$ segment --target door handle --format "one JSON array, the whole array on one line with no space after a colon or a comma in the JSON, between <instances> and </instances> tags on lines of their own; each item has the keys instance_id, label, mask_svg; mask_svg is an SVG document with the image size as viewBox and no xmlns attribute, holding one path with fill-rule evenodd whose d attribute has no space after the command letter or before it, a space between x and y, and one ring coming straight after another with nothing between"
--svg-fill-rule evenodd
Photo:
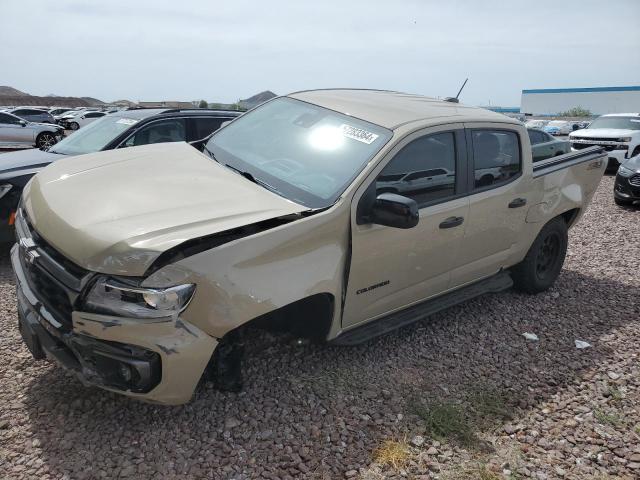
<instances>
[{"instance_id":1,"label":"door handle","mask_svg":"<svg viewBox=\"0 0 640 480\"><path fill-rule=\"evenodd\" d=\"M517 198L513 200L508 204L509 209L510 208L518 208L526 205L527 201L525 198Z\"/></svg>"},{"instance_id":2,"label":"door handle","mask_svg":"<svg viewBox=\"0 0 640 480\"><path fill-rule=\"evenodd\" d=\"M461 217L450 217L441 222L438 228L442 229L446 229L456 227L462 224L465 218Z\"/></svg>"}]
</instances>

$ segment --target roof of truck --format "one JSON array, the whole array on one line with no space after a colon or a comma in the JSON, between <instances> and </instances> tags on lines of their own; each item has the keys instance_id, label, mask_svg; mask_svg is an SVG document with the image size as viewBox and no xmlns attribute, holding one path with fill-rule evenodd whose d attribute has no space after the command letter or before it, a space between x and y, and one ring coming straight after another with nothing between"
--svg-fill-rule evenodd
<instances>
[{"instance_id":1,"label":"roof of truck","mask_svg":"<svg viewBox=\"0 0 640 480\"><path fill-rule=\"evenodd\" d=\"M373 123L387 128L394 129L404 124L444 117L460 117L453 121L494 121L514 123L518 122L501 114L487 110L419 95L392 91L359 89L325 89L295 92L287 96L311 103Z\"/></svg>"}]
</instances>

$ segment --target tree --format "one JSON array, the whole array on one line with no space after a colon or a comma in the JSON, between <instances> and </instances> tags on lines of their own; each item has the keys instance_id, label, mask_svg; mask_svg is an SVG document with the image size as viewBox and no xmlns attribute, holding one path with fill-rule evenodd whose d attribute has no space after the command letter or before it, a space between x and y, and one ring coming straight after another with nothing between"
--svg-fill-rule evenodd
<instances>
[{"instance_id":1,"label":"tree","mask_svg":"<svg viewBox=\"0 0 640 480\"><path fill-rule=\"evenodd\" d=\"M200 100L199 104L199 108L205 109L208 108L208 103L204 100Z\"/></svg>"},{"instance_id":2,"label":"tree","mask_svg":"<svg viewBox=\"0 0 640 480\"><path fill-rule=\"evenodd\" d=\"M570 109L564 112L561 112L557 115L561 116L568 117L589 117L593 116L592 112L591 111L580 106L578 106Z\"/></svg>"}]
</instances>

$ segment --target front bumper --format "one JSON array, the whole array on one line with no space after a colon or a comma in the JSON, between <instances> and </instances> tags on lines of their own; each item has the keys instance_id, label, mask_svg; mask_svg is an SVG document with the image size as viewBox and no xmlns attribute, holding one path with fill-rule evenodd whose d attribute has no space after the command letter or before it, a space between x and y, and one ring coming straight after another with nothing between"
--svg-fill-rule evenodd
<instances>
[{"instance_id":1,"label":"front bumper","mask_svg":"<svg viewBox=\"0 0 640 480\"><path fill-rule=\"evenodd\" d=\"M83 383L155 403L168 404L181 404L189 401L217 345L217 341L194 326L185 322L180 318L149 322L138 319L102 315L72 311L71 329L65 329L63 323L47 308L31 285L25 267L21 247L16 244L11 251L11 262L16 275L19 322L19 327L25 342L36 359L49 358L76 374Z\"/></svg>"},{"instance_id":2,"label":"front bumper","mask_svg":"<svg viewBox=\"0 0 640 480\"><path fill-rule=\"evenodd\" d=\"M614 188L614 197L621 200L632 201L640 201L640 174L636 174L630 177L625 177L618 174L616 177ZM634 178L633 183L630 179Z\"/></svg>"}]
</instances>

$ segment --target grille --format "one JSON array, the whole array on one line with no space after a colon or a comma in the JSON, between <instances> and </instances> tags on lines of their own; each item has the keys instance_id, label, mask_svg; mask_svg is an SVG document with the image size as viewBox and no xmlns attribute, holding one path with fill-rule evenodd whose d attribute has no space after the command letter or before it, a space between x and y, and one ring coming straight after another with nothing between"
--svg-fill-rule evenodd
<instances>
[{"instance_id":1,"label":"grille","mask_svg":"<svg viewBox=\"0 0 640 480\"><path fill-rule=\"evenodd\" d=\"M635 174L629 178L629 184L635 186L640 187L640 174Z\"/></svg>"},{"instance_id":2,"label":"grille","mask_svg":"<svg viewBox=\"0 0 640 480\"><path fill-rule=\"evenodd\" d=\"M83 269L67 259L50 245L34 230L24 212L20 210L18 214L16 232L19 238L21 264L30 287L43 305L62 326L63 332L71 329L72 323L71 319L74 301L78 296L82 287L90 277L90 272Z\"/></svg>"}]
</instances>

